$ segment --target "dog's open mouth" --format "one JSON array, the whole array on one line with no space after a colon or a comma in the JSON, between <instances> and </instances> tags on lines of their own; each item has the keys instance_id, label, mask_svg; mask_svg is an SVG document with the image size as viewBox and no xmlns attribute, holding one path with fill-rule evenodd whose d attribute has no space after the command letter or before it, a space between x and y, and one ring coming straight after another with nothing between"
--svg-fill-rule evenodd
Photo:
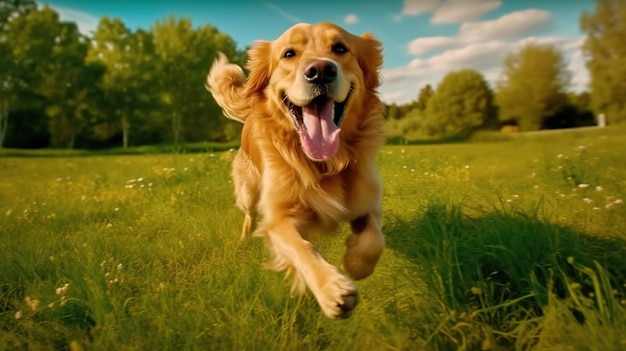
<instances>
[{"instance_id":1,"label":"dog's open mouth","mask_svg":"<svg viewBox=\"0 0 626 351\"><path fill-rule=\"evenodd\" d=\"M313 99L310 103L304 106L298 106L293 103L285 95L283 99L293 119L300 136L301 144L305 152L311 159L322 161L331 158L338 150L340 129L345 113L345 109L350 93L343 102L337 102L332 97L322 94Z\"/></svg>"}]
</instances>

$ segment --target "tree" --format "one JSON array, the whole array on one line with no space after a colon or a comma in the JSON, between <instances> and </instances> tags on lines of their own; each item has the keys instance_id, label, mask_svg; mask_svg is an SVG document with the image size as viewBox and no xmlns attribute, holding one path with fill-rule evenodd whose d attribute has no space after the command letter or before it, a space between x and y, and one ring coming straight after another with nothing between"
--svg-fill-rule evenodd
<instances>
[{"instance_id":1,"label":"tree","mask_svg":"<svg viewBox=\"0 0 626 351\"><path fill-rule=\"evenodd\" d=\"M567 69L561 52L555 46L530 43L523 47L518 51L507 56L504 62L503 73L503 78L496 82L496 104L499 108L499 121L515 121L522 131L537 130L541 128L545 119L560 111L567 102L565 91L570 82L571 74Z\"/></svg>"},{"instance_id":2,"label":"tree","mask_svg":"<svg viewBox=\"0 0 626 351\"><path fill-rule=\"evenodd\" d=\"M0 147L4 146L4 142L8 128L9 114L10 108L15 98L15 86L17 77L14 76L15 70L14 61L12 55L12 49L4 36L0 40L0 50L3 54L0 57Z\"/></svg>"},{"instance_id":3,"label":"tree","mask_svg":"<svg viewBox=\"0 0 626 351\"><path fill-rule=\"evenodd\" d=\"M26 14L32 10L36 9L38 4L33 0L0 0L0 27L4 27L4 25L8 22L10 18Z\"/></svg>"},{"instance_id":4,"label":"tree","mask_svg":"<svg viewBox=\"0 0 626 351\"><path fill-rule=\"evenodd\" d=\"M225 122L217 105L206 93L204 86L204 79L210 65L216 57L218 51L224 52L227 56L235 62L241 63L243 56L237 51L235 42L228 36L219 32L214 27L207 25L194 30L189 19L176 19L171 17L165 21L158 21L153 29L156 56L158 60L160 76L159 76L161 99L164 109L169 115L173 143L177 146L183 136L189 136L191 140L219 138L219 134L223 134L223 126ZM210 138L211 130L215 134Z\"/></svg>"},{"instance_id":5,"label":"tree","mask_svg":"<svg viewBox=\"0 0 626 351\"><path fill-rule=\"evenodd\" d=\"M3 148L9 125L9 114L12 107L16 103L17 95L24 85L19 74L18 62L15 57L13 47L16 43L13 37L15 26L10 23L17 18L26 15L37 7L36 3L32 0L0 0L0 51L2 54L0 56L0 148Z\"/></svg>"},{"instance_id":6,"label":"tree","mask_svg":"<svg viewBox=\"0 0 626 351\"><path fill-rule=\"evenodd\" d=\"M581 17L580 24L581 30L587 33L583 48L585 54L587 58L587 65L590 75L591 104L595 114L604 113L609 124L626 123L626 2L615 0L596 0L596 7L593 13L584 12Z\"/></svg>"},{"instance_id":7,"label":"tree","mask_svg":"<svg viewBox=\"0 0 626 351\"><path fill-rule=\"evenodd\" d=\"M425 111L427 107L428 102L434 93L434 92L431 85L430 84L426 84L420 91L418 95L416 107L421 111Z\"/></svg>"},{"instance_id":8,"label":"tree","mask_svg":"<svg viewBox=\"0 0 626 351\"><path fill-rule=\"evenodd\" d=\"M577 93L571 92L567 94L567 103L558 111L554 114L546 118L543 122L543 128L551 129L572 128L596 125L593 114L589 107L590 105L590 96L588 92Z\"/></svg>"},{"instance_id":9,"label":"tree","mask_svg":"<svg viewBox=\"0 0 626 351\"><path fill-rule=\"evenodd\" d=\"M42 81L40 91L47 99L46 113L49 118L49 124L53 145L69 148L75 147L77 135L82 134L87 126L90 118L95 95L98 91L99 82L104 72L103 67L95 63L87 64L86 58L90 40L79 32L77 25L72 22L62 22L58 24L58 29L47 68L47 72Z\"/></svg>"},{"instance_id":10,"label":"tree","mask_svg":"<svg viewBox=\"0 0 626 351\"><path fill-rule=\"evenodd\" d=\"M0 56L0 145L3 145L9 128L9 112L19 105L26 106L31 109L42 101L38 89L43 78L47 72L46 68L53 49L58 23L58 15L47 6L41 9L31 9L27 6L18 8L7 17L0 30L0 48L3 52Z\"/></svg>"},{"instance_id":11,"label":"tree","mask_svg":"<svg viewBox=\"0 0 626 351\"><path fill-rule=\"evenodd\" d=\"M157 74L154 59L154 51L153 38L151 33L141 30L134 32L128 29L119 18L111 19L105 16L101 19L93 36L94 43L90 48L88 56L90 62L99 62L106 67L102 85L103 93L99 106L101 111L99 122L94 128L95 137L100 140L107 140L121 133L122 139L122 147L129 147L131 126L139 127L141 120L146 121L151 109L158 107L158 100L153 97L157 92L154 82L157 78ZM148 124L154 128L153 123Z\"/></svg>"},{"instance_id":12,"label":"tree","mask_svg":"<svg viewBox=\"0 0 626 351\"><path fill-rule=\"evenodd\" d=\"M392 103L392 104L388 106L386 110L387 112L387 119L390 120L400 119L399 112L398 106L396 103Z\"/></svg>"},{"instance_id":13,"label":"tree","mask_svg":"<svg viewBox=\"0 0 626 351\"><path fill-rule=\"evenodd\" d=\"M423 128L425 128L428 135L445 137L469 134L484 123L492 110L492 93L483 76L478 72L469 69L465 69L448 73L437 87L435 93L428 101Z\"/></svg>"}]
</instances>

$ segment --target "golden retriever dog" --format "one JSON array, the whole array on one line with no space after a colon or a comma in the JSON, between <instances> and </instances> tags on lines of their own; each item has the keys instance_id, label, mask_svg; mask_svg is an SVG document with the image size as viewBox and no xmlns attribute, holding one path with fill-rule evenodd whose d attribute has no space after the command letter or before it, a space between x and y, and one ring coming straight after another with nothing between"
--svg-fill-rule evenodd
<instances>
[{"instance_id":1,"label":"golden retriever dog","mask_svg":"<svg viewBox=\"0 0 626 351\"><path fill-rule=\"evenodd\" d=\"M371 275L382 253L385 241L381 229L381 183L376 164L377 155L383 141L384 126L383 107L377 95L382 57L382 45L369 34L355 36L332 23L296 24L274 41L256 41L249 51L247 79L242 68L230 63L222 53L212 66L207 77L206 86L227 117L243 123L241 146L233 161L232 172L237 206L245 213L242 240L253 234L264 238L273 259L267 265L272 269L285 272L293 277L292 291L304 292L306 286L313 293L325 315L331 318L347 318L359 302L357 288L345 274L354 279L361 279ZM335 232L342 221L350 222L352 233L347 239L341 271L327 262L308 240L312 234Z\"/></svg>"}]
</instances>

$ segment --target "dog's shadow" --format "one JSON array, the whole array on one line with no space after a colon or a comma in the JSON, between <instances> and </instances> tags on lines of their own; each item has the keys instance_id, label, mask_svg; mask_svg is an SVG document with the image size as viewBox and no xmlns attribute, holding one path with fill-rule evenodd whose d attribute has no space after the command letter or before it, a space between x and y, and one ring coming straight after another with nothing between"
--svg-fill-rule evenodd
<instances>
[{"instance_id":1,"label":"dog's shadow","mask_svg":"<svg viewBox=\"0 0 626 351\"><path fill-rule=\"evenodd\" d=\"M536 216L498 211L477 217L466 216L460 206L434 204L427 207L421 214L409 219L389 218L385 227L388 248L401 254L423 271L419 279L424 279L427 285L441 289L437 293L444 297L446 305L453 310L467 309L467 304L478 303L477 292L490 294L491 303L496 304L532 295L527 307L538 310L548 302L549 293L562 298L567 294L569 284L576 282L591 292L598 287L591 282L588 269L599 271L599 265L606 274L610 287L605 287L610 292L616 289L623 293L626 276L626 266L623 262L626 255L626 240L602 237L545 221Z\"/></svg>"}]
</instances>

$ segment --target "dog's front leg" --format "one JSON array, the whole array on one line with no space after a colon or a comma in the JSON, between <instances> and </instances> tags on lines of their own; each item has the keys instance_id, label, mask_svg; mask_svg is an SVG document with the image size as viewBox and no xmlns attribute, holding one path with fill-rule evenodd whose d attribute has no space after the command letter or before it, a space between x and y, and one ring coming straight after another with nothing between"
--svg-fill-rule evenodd
<instances>
[{"instance_id":1,"label":"dog's front leg","mask_svg":"<svg viewBox=\"0 0 626 351\"><path fill-rule=\"evenodd\" d=\"M302 238L293 220L287 217L279 219L275 218L270 221L264 221L259 226L256 234L265 237L267 245L273 256L273 260L268 264L269 268L280 271L284 270L293 275L295 288L303 289L305 284L315 296L324 314L330 318L348 318L358 303L358 293L354 284L334 267L324 260L320 253L307 241Z\"/></svg>"}]
</instances>

